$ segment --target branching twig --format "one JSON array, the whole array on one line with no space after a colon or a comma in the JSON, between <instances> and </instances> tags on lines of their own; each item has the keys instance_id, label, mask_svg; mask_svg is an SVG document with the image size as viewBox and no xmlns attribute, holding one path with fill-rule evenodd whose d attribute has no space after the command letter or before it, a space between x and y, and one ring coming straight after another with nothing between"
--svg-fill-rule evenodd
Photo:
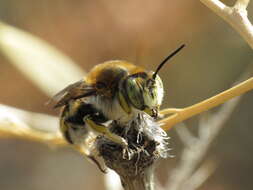
<instances>
[{"instance_id":1,"label":"branching twig","mask_svg":"<svg viewBox=\"0 0 253 190\"><path fill-rule=\"evenodd\" d=\"M187 107L182 109L166 109L161 111L161 114L169 114L174 113L169 117L160 121L160 123L164 124L163 129L168 130L176 124L181 122L195 115L210 109L223 103L230 99L245 93L248 91L253 89L253 77L238 85L215 96L192 106ZM224 4L218 0L199 0L203 3L217 14L228 22L246 41L253 49L253 27L247 16L247 11L246 9L250 1L251 0L237 0L233 7L229 7Z\"/></svg>"},{"instance_id":2,"label":"branching twig","mask_svg":"<svg viewBox=\"0 0 253 190\"><path fill-rule=\"evenodd\" d=\"M222 3L221 1L217 0L199 0L208 7L227 22L240 34L253 50L253 27L247 16L247 12L246 8L247 8L250 1L251 0L237 0L234 6L233 7L229 7Z\"/></svg>"},{"instance_id":3,"label":"branching twig","mask_svg":"<svg viewBox=\"0 0 253 190\"><path fill-rule=\"evenodd\" d=\"M183 151L179 165L174 171L172 171L171 177L169 181L170 183L168 189L173 190L180 190L187 189L184 185L191 183L189 179L192 176L197 166L203 158L209 148L210 144L217 134L222 128L224 124L230 116L236 106L239 102L239 97L238 97L224 104L218 112L208 119L208 122L203 125L204 126L199 126L200 129L205 131L197 140L193 136L194 140L190 147L188 145ZM194 186L196 185L191 185Z\"/></svg>"}]
</instances>

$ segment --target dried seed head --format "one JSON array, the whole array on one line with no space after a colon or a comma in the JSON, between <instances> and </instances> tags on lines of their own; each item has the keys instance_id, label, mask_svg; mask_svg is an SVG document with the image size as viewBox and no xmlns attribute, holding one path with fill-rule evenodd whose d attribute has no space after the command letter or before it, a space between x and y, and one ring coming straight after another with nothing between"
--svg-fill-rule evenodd
<instances>
[{"instance_id":1,"label":"dried seed head","mask_svg":"<svg viewBox=\"0 0 253 190\"><path fill-rule=\"evenodd\" d=\"M159 158L166 158L169 156L168 139L169 139L166 133L162 130L157 122L151 117L145 113L141 113L135 118L131 121L125 126L123 126L115 121L111 124L110 128L112 132L124 138L128 143L128 147L131 151L131 156L126 159L122 146L111 141L105 137L101 137L97 139L97 148L101 156L105 161L106 165L110 168L116 171L120 176L124 175L133 176L142 173L152 165Z\"/></svg>"}]
</instances>

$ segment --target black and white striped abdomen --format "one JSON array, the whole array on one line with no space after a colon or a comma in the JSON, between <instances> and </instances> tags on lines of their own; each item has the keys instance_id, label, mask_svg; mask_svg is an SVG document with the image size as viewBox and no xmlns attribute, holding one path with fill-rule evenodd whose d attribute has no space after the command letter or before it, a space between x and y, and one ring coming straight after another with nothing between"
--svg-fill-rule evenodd
<instances>
[{"instance_id":1,"label":"black and white striped abdomen","mask_svg":"<svg viewBox=\"0 0 253 190\"><path fill-rule=\"evenodd\" d=\"M95 122L100 123L106 122L108 120L102 114L95 109L93 105L85 103L81 101L73 101L64 107L60 121L60 125L61 131L67 141L72 144L79 144L81 143L87 138L91 135L89 129L84 121L84 118L89 115Z\"/></svg>"}]
</instances>

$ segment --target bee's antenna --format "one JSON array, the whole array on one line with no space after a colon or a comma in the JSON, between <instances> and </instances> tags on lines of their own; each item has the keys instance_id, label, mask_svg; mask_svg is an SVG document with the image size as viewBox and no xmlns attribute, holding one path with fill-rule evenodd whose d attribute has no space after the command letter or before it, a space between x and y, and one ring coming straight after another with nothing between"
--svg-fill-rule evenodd
<instances>
[{"instance_id":1,"label":"bee's antenna","mask_svg":"<svg viewBox=\"0 0 253 190\"><path fill-rule=\"evenodd\" d=\"M155 81L155 77L156 78L158 71L159 73L159 71L167 61L175 55L181 50L185 47L185 44L182 45L177 49L173 52L160 63L152 77Z\"/></svg>"}]
</instances>

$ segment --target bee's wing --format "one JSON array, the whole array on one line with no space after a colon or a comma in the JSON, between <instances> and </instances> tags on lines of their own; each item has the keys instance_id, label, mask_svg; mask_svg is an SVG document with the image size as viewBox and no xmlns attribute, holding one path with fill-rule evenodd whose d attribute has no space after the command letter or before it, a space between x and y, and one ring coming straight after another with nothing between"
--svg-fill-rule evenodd
<instances>
[{"instance_id":1,"label":"bee's wing","mask_svg":"<svg viewBox=\"0 0 253 190\"><path fill-rule=\"evenodd\" d=\"M81 80L72 84L71 84L53 96L52 100L56 101L56 103L54 106L54 108L60 107L67 104L70 100L72 100L94 95L96 94L96 89L90 85L89 85L83 80Z\"/></svg>"}]
</instances>

